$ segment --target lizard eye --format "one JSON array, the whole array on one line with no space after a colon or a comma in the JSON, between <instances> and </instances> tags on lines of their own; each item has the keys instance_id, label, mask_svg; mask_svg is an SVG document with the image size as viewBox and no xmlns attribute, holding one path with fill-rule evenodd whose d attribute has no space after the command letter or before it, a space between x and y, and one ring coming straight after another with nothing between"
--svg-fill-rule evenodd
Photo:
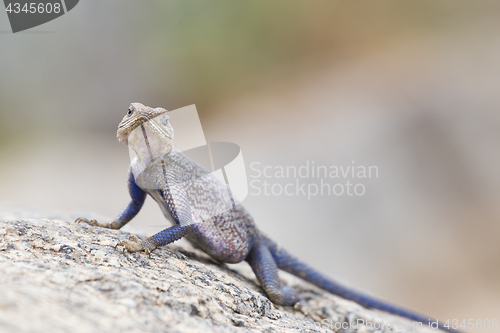
<instances>
[{"instance_id":1,"label":"lizard eye","mask_svg":"<svg viewBox=\"0 0 500 333\"><path fill-rule=\"evenodd\" d=\"M133 108L131 107L129 107L128 111L127 116L131 116L133 112Z\"/></svg>"}]
</instances>

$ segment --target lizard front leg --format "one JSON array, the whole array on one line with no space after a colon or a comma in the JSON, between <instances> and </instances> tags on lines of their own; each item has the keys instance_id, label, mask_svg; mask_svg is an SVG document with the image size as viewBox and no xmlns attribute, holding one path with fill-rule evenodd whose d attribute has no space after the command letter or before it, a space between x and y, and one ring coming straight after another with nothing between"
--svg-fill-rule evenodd
<instances>
[{"instance_id":1,"label":"lizard front leg","mask_svg":"<svg viewBox=\"0 0 500 333\"><path fill-rule=\"evenodd\" d=\"M93 226L97 226L112 229L119 229L122 227L135 217L142 207L144 203L146 197L146 193L136 184L132 171L130 169L129 173L128 184L129 193L131 197L131 201L127 204L113 221L109 222L99 222L94 219L90 220L85 218L80 218L76 219L76 222L81 223L79 222L87 223Z\"/></svg>"},{"instance_id":2,"label":"lizard front leg","mask_svg":"<svg viewBox=\"0 0 500 333\"><path fill-rule=\"evenodd\" d=\"M123 246L124 249L130 252L136 252L143 251L148 255L154 250L159 247L172 243L184 237L191 227L191 225L176 225L169 228L165 229L154 235L144 240L140 240L137 236L132 236L127 240L122 241L114 247Z\"/></svg>"},{"instance_id":3,"label":"lizard front leg","mask_svg":"<svg viewBox=\"0 0 500 333\"><path fill-rule=\"evenodd\" d=\"M135 236L131 236L129 240L120 241L116 246L123 246L128 252L135 252L144 251L148 254L157 248L174 242L185 236L192 224L191 222L192 216L189 202L187 198L184 186L178 179L178 174L171 169L167 170L163 164L163 181L158 184L162 194L164 204L172 210L172 216L178 224L164 230L150 237L143 241Z\"/></svg>"}]
</instances>

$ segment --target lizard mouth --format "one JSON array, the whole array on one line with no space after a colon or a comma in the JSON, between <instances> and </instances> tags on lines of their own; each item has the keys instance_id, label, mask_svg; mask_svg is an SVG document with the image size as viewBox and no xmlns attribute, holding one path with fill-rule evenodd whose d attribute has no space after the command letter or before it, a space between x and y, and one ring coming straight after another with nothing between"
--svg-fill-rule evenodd
<instances>
[{"instance_id":1,"label":"lizard mouth","mask_svg":"<svg viewBox=\"0 0 500 333\"><path fill-rule=\"evenodd\" d=\"M123 126L120 126L117 132L117 137L118 141L126 145L128 145L128 139L129 133L127 130L123 130L121 127Z\"/></svg>"}]
</instances>

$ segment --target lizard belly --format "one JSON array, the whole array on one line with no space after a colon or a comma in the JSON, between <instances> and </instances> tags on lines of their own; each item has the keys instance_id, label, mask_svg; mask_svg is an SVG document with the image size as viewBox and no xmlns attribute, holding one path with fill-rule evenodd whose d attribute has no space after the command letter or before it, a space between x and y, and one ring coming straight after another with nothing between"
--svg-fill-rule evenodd
<instances>
[{"instance_id":1,"label":"lizard belly","mask_svg":"<svg viewBox=\"0 0 500 333\"><path fill-rule=\"evenodd\" d=\"M232 263L242 262L247 256L253 243L253 239L255 233L253 225L249 226L246 221L242 218L236 220L232 220L228 217L232 214L223 214L202 222L193 224L192 228L187 235L187 239L196 247L202 250L213 258L223 262Z\"/></svg>"},{"instance_id":2,"label":"lizard belly","mask_svg":"<svg viewBox=\"0 0 500 333\"><path fill-rule=\"evenodd\" d=\"M240 205L236 207L219 215L218 215L200 222L193 223L191 228L186 237L189 242L215 259L223 262L232 263L242 262L247 256L253 243L255 232L255 226L251 217ZM157 202L166 218L174 225L179 224L177 214L174 205L168 206L167 201L159 190L148 190L148 194Z\"/></svg>"}]
</instances>

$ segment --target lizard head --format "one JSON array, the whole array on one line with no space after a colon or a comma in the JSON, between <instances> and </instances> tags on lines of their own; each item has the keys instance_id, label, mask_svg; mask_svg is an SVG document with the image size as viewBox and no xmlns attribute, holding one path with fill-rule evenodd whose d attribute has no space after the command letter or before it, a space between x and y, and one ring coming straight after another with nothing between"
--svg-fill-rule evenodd
<instances>
[{"instance_id":1,"label":"lizard head","mask_svg":"<svg viewBox=\"0 0 500 333\"><path fill-rule=\"evenodd\" d=\"M152 108L139 103L132 103L129 108L127 113L118 126L117 135L118 140L128 146L134 151L139 163L146 164L158 156L162 156L172 151L174 147L173 141L174 131L168 120L169 118L168 111L162 108Z\"/></svg>"},{"instance_id":2,"label":"lizard head","mask_svg":"<svg viewBox=\"0 0 500 333\"><path fill-rule=\"evenodd\" d=\"M131 103L127 113L119 124L117 132L117 137L118 141L127 145L129 136L131 133L142 125L149 128L153 125L153 128L162 127L171 141L173 138L173 130L168 121L168 111L162 108L152 108L139 103ZM155 124L151 124L149 122L154 119Z\"/></svg>"}]
</instances>

